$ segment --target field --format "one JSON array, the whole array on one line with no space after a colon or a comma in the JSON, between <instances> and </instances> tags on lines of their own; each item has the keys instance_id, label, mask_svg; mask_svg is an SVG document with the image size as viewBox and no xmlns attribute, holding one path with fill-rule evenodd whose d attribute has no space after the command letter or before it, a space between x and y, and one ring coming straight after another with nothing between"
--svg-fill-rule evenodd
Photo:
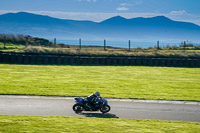
<instances>
[{"instance_id":1,"label":"field","mask_svg":"<svg viewBox=\"0 0 200 133\"><path fill-rule=\"evenodd\" d=\"M170 132L183 133L195 133L199 132L200 128L200 123L191 122L169 121L147 120L139 120L117 119L112 119L92 118L88 118L66 117L56 117L51 116L47 117L37 116L0 116L0 132L4 133L4 132L8 133L29 132L33 133L34 132L50 132L54 133L67 132L79 132L83 133L96 132L122 133L123 132L143 132L141 133L150 132L157 132L155 133L167 132L172 133Z\"/></svg>"},{"instance_id":2,"label":"field","mask_svg":"<svg viewBox=\"0 0 200 133\"><path fill-rule=\"evenodd\" d=\"M0 64L0 94L13 94L36 95L45 95L68 96L87 96L92 93L96 91L100 91L103 97L116 98L124 98L147 99L179 100L200 101L200 68L180 68L158 67L135 67L129 66L123 67L117 66L104 66L106 67L98 66L54 66L32 65L16 65Z\"/></svg>"}]
</instances>

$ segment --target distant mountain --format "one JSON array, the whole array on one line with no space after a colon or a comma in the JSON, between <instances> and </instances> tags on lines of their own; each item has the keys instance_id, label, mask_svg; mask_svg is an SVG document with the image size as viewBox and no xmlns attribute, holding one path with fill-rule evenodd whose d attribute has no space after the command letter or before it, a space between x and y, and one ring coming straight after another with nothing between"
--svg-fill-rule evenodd
<instances>
[{"instance_id":1,"label":"distant mountain","mask_svg":"<svg viewBox=\"0 0 200 133\"><path fill-rule=\"evenodd\" d=\"M149 18L144 18L140 17L136 18L128 19L118 16L113 17L98 23L90 21L85 21L67 20L54 18L47 16L34 14L23 12L17 13L9 13L0 15L0 33L26 34L33 35L31 36L36 36L48 38L53 38L55 37L59 39L74 39L83 38L89 40L104 39L119 40L123 40L130 39L134 41L158 41L156 40L174 41L189 40L194 41L198 40L200 36L200 26L192 23L174 21L164 16L160 16Z\"/></svg>"}]
</instances>

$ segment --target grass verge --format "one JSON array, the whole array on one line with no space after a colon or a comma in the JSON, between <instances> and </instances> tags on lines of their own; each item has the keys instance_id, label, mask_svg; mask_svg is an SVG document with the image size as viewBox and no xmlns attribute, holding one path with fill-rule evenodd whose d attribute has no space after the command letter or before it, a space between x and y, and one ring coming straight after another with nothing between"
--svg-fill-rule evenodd
<instances>
[{"instance_id":1,"label":"grass verge","mask_svg":"<svg viewBox=\"0 0 200 133\"><path fill-rule=\"evenodd\" d=\"M71 45L68 46L70 47L52 47L38 46L34 46L30 45L27 47L23 46L25 45L20 45L8 43L7 42L5 50L2 42L0 42L0 51L3 52L18 52L33 53L37 53L44 54L42 53L49 54L61 54L78 55L99 56L133 56L152 57L181 57L186 58L184 57L199 58L200 56L200 47L197 48L193 47L189 47L185 50L182 49L182 47L178 47L170 49L171 48L165 48L158 50L155 48L134 48L129 50L125 48L119 48L107 47L105 51L104 48L105 47L91 46L82 46L82 48L80 51L79 46Z\"/></svg>"},{"instance_id":2,"label":"grass verge","mask_svg":"<svg viewBox=\"0 0 200 133\"><path fill-rule=\"evenodd\" d=\"M180 68L158 67L144 67L122 66L124 67L116 66L54 66L32 65L18 65L0 64L0 94L13 94L36 95L45 95L68 96L87 96L92 93L96 91L100 91L103 97L118 98L126 98L149 99L176 100L181 100L200 101L200 68Z\"/></svg>"},{"instance_id":3,"label":"grass verge","mask_svg":"<svg viewBox=\"0 0 200 133\"><path fill-rule=\"evenodd\" d=\"M3 133L7 133L30 132L47 132L51 133L70 132L79 132L83 133L96 132L122 133L123 132L157 132L155 133L167 132L172 133L170 132L183 133L196 133L200 131L200 123L191 122L171 121L148 120L140 120L118 119L113 119L91 118L80 118L76 117L48 116L0 116L0 132Z\"/></svg>"},{"instance_id":4,"label":"grass verge","mask_svg":"<svg viewBox=\"0 0 200 133\"><path fill-rule=\"evenodd\" d=\"M6 43L5 47L4 49L4 45L1 41L0 44L0 51L5 52L24 52L25 46L23 45L18 45L10 43Z\"/></svg>"}]
</instances>

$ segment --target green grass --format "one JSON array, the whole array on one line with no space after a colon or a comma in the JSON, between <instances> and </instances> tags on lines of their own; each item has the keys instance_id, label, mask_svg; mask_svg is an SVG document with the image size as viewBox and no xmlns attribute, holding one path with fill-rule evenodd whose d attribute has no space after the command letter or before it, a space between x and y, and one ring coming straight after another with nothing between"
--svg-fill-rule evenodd
<instances>
[{"instance_id":1,"label":"green grass","mask_svg":"<svg viewBox=\"0 0 200 133\"><path fill-rule=\"evenodd\" d=\"M194 47L187 47L187 50L185 51L181 49L183 47L176 47L172 49L168 48L163 48L162 50L158 50L155 48L143 48L145 49L139 48L135 48L128 51L128 49L124 48L117 48L107 47L105 51L103 47L91 46L82 46L82 48L80 51L79 46L71 45L69 45L69 48L55 47L36 46L32 46L30 45L27 47L23 46L25 45L20 45L7 43L6 45L6 49L3 48L3 44L4 43L0 42L0 51L7 52L18 52L35 53L56 54L60 54L79 55L85 55L100 56L98 55L105 56L136 56L155 57L200 57L200 50Z\"/></svg>"},{"instance_id":2,"label":"green grass","mask_svg":"<svg viewBox=\"0 0 200 133\"><path fill-rule=\"evenodd\" d=\"M56 133L65 132L76 132L80 133L101 132L112 133L133 132L146 133L144 132L161 133L163 132L168 133L174 133L172 132L181 133L198 133L200 130L200 123L190 122L170 121L148 120L139 120L117 119L113 119L91 118L85 118L71 117L45 116L46 117L38 116L0 116L0 132L3 133L12 133L27 132L31 133L40 132Z\"/></svg>"},{"instance_id":3,"label":"green grass","mask_svg":"<svg viewBox=\"0 0 200 133\"><path fill-rule=\"evenodd\" d=\"M200 68L180 68L158 67L153 67L117 66L58 66L28 65L18 65L0 64L0 94L14 94L37 95L46 95L69 96L87 96L92 93L96 91L100 91L103 97L118 98L127 98L150 99L177 100L183 100L200 101Z\"/></svg>"},{"instance_id":4,"label":"green grass","mask_svg":"<svg viewBox=\"0 0 200 133\"><path fill-rule=\"evenodd\" d=\"M6 47L4 50L4 45L1 41L0 44L0 51L7 52L24 52L25 46L23 45L19 45L10 43L6 43Z\"/></svg>"},{"instance_id":5,"label":"green grass","mask_svg":"<svg viewBox=\"0 0 200 133\"><path fill-rule=\"evenodd\" d=\"M143 56L147 57L151 56L156 57L200 57L200 50L192 50L194 51L189 50L185 51L181 50L156 50L156 48L142 49L141 48L131 49L131 51L128 51L128 49L121 48L115 49L117 48L106 48L106 50L103 49L103 47L93 47L83 46L81 50L80 51L79 47L72 46L69 48L55 48L36 46L30 46L25 49L24 48L24 52L35 53L40 53L57 54L61 54L80 55L91 55L98 56L96 55L117 56Z\"/></svg>"}]
</instances>

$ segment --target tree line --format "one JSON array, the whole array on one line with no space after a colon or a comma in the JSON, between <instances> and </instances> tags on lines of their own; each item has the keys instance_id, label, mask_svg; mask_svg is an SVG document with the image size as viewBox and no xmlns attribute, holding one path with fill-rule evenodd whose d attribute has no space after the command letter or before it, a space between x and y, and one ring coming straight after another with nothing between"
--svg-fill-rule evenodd
<instances>
[{"instance_id":1,"label":"tree line","mask_svg":"<svg viewBox=\"0 0 200 133\"><path fill-rule=\"evenodd\" d=\"M37 45L42 46L52 46L53 44L53 43L46 39L37 37L33 37L29 35L25 35L17 34L18 35L11 34L0 34L0 42L1 42L5 43L3 44L10 43L18 45L28 45L39 46Z\"/></svg>"}]
</instances>

